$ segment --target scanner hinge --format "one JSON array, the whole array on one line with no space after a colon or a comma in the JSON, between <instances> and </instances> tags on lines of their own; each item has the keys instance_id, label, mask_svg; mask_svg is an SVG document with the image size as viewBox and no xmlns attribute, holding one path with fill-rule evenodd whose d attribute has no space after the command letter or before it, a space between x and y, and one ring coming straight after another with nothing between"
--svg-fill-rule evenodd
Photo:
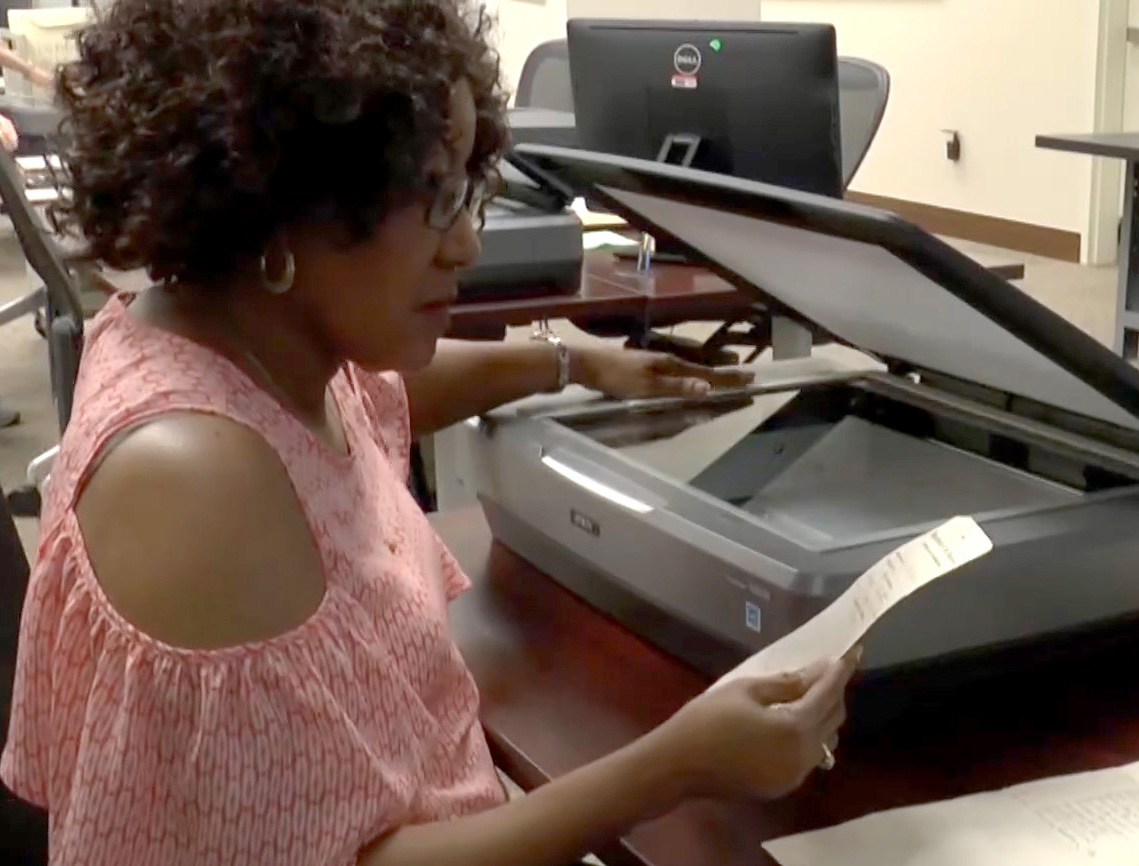
<instances>
[{"instance_id":1,"label":"scanner hinge","mask_svg":"<svg viewBox=\"0 0 1139 866\"><path fill-rule=\"evenodd\" d=\"M551 213L560 213L571 205L575 196L574 190L554 176L514 150L510 150L502 159L537 185L533 188L504 180L501 195L505 198Z\"/></svg>"},{"instance_id":2,"label":"scanner hinge","mask_svg":"<svg viewBox=\"0 0 1139 866\"><path fill-rule=\"evenodd\" d=\"M906 401L919 407L923 405L944 415L966 421L980 422L993 432L1017 436L1024 441L1041 445L1061 454L1082 459L1093 457L1102 466L1127 477L1139 479L1139 435L1104 422L1099 422L999 391L926 371L915 370L922 378L917 384L908 378L887 373L869 373L862 380L872 390L883 389L887 395L904 395Z\"/></svg>"},{"instance_id":3,"label":"scanner hinge","mask_svg":"<svg viewBox=\"0 0 1139 866\"><path fill-rule=\"evenodd\" d=\"M961 379L905 362L893 359L886 359L886 367L889 374L912 384L919 384L929 389L945 393L990 407L1012 412L1015 395L986 385Z\"/></svg>"}]
</instances>

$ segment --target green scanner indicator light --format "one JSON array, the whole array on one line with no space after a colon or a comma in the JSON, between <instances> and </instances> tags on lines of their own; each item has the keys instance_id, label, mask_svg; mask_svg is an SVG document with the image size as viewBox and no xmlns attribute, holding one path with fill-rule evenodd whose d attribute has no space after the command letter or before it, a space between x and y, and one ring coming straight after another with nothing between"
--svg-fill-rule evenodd
<instances>
[{"instance_id":1,"label":"green scanner indicator light","mask_svg":"<svg viewBox=\"0 0 1139 866\"><path fill-rule=\"evenodd\" d=\"M718 52L722 50L723 46L723 42L718 38L714 38L709 42L709 46L713 52Z\"/></svg>"}]
</instances>

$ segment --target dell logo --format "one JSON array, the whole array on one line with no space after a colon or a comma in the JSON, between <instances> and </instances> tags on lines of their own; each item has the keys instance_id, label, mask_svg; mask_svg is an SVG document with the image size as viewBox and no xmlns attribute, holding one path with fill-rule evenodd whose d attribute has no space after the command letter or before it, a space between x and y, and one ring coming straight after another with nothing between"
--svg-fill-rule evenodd
<instances>
[{"instance_id":1,"label":"dell logo","mask_svg":"<svg viewBox=\"0 0 1139 866\"><path fill-rule=\"evenodd\" d=\"M694 76L700 69L702 65L702 55L699 49L693 44L684 44L677 48L674 57L674 68L679 75Z\"/></svg>"}]
</instances>

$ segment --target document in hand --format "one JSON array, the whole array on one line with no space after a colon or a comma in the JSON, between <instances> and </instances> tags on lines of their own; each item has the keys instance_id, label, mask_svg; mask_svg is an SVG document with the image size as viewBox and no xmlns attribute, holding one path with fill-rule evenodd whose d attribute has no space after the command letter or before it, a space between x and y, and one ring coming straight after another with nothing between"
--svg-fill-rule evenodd
<instances>
[{"instance_id":1,"label":"document in hand","mask_svg":"<svg viewBox=\"0 0 1139 866\"><path fill-rule=\"evenodd\" d=\"M1072 866L1079 864L1131 866L1139 862L1139 763L1122 767L1053 778L943 802L886 811L823 830L805 833L765 843L765 849L783 866L819 866L825 864L852 866Z\"/></svg>"},{"instance_id":2,"label":"document in hand","mask_svg":"<svg viewBox=\"0 0 1139 866\"><path fill-rule=\"evenodd\" d=\"M971 517L956 517L896 549L865 572L836 600L807 623L764 648L716 682L712 688L739 677L753 677L798 670L820 660L840 657L860 642L876 621L900 601L934 580L992 551L992 542Z\"/></svg>"}]
</instances>

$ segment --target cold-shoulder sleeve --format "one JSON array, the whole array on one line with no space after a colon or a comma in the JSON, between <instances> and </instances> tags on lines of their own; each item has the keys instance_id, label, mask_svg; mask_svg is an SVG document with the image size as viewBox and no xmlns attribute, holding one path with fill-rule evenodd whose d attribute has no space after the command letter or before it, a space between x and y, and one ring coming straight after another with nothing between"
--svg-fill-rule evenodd
<instances>
[{"instance_id":1,"label":"cold-shoulder sleeve","mask_svg":"<svg viewBox=\"0 0 1139 866\"><path fill-rule=\"evenodd\" d=\"M407 704L406 684L398 678L360 672L387 670L386 660L361 657L378 642L352 641L372 626L332 591L316 614L293 632L260 644L215 651L180 650L160 644L124 622L101 593L78 541L78 524L73 515L41 555L24 610L9 741L0 764L0 774L15 793L50 810L52 866L137 866L240 863L244 866L276 866L295 862L298 851L316 855L306 862L344 866L355 863L360 846L410 819L423 758L412 723L394 708Z\"/></svg>"}]
</instances>

